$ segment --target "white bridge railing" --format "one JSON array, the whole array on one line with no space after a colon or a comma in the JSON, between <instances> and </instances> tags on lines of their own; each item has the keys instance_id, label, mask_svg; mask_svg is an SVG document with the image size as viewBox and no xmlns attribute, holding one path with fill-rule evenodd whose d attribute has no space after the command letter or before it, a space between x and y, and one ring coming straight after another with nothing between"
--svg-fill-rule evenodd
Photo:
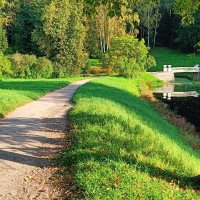
<instances>
[{"instance_id":1,"label":"white bridge railing","mask_svg":"<svg viewBox=\"0 0 200 200\"><path fill-rule=\"evenodd\" d=\"M172 72L176 73L183 72L195 72L199 73L200 72L200 68L199 65L195 65L194 67L172 67L172 65L164 65L163 67L163 71L166 72Z\"/></svg>"}]
</instances>

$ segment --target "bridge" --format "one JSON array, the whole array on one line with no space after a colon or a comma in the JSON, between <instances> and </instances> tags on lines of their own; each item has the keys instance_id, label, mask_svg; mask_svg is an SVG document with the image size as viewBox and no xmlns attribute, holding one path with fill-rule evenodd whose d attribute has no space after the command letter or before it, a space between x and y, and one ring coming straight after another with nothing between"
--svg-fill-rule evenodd
<instances>
[{"instance_id":1,"label":"bridge","mask_svg":"<svg viewBox=\"0 0 200 200\"><path fill-rule=\"evenodd\" d=\"M175 80L175 74L178 73L193 73L193 80L196 81L200 80L200 69L199 65L195 65L194 67L172 67L172 65L163 65L163 72L151 72L149 73L161 80L168 82L174 82Z\"/></svg>"}]
</instances>

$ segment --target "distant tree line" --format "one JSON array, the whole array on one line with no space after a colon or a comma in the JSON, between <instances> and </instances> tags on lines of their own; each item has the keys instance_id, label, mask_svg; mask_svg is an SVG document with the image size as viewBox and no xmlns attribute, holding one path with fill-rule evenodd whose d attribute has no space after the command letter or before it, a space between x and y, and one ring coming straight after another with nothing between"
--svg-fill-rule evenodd
<instances>
[{"instance_id":1,"label":"distant tree line","mask_svg":"<svg viewBox=\"0 0 200 200\"><path fill-rule=\"evenodd\" d=\"M132 36L140 40L144 39L145 43L148 47L164 46L177 47L185 51L193 51L200 40L200 26L198 22L200 17L199 0L119 0L99 0L97 1L91 0L0 0L0 50L3 58L3 54L17 54L21 58L18 54L31 54L51 60L57 67L58 74L79 74L82 67L86 65L88 57L96 58L100 58L111 48L112 40L117 37Z\"/></svg>"}]
</instances>

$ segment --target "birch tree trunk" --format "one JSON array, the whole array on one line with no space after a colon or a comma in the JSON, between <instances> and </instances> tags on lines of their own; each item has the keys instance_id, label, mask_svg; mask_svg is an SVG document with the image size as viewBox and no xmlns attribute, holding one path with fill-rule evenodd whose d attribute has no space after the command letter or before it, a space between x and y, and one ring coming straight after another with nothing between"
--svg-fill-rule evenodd
<instances>
[{"instance_id":1,"label":"birch tree trunk","mask_svg":"<svg viewBox=\"0 0 200 200\"><path fill-rule=\"evenodd\" d=\"M150 46L150 18L149 14L150 16L149 12L150 12L148 7L148 14L147 12L148 17L148 21L147 34L147 42L149 48Z\"/></svg>"},{"instance_id":2,"label":"birch tree trunk","mask_svg":"<svg viewBox=\"0 0 200 200\"><path fill-rule=\"evenodd\" d=\"M156 17L156 22L154 30L154 35L153 48L155 48L156 42L157 33L157 29L158 21Z\"/></svg>"}]
</instances>

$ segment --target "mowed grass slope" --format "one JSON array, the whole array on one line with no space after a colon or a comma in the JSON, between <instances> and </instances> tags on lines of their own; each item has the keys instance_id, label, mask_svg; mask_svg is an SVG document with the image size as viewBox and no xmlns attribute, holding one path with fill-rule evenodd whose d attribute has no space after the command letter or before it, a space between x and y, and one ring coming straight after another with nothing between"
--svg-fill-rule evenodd
<instances>
[{"instance_id":1,"label":"mowed grass slope","mask_svg":"<svg viewBox=\"0 0 200 200\"><path fill-rule=\"evenodd\" d=\"M43 95L54 90L61 88L77 80L83 79L79 77L68 77L70 78L60 79L43 79L39 80L13 79L7 79L0 81L0 117L3 117L11 111L20 106L33 100L37 99Z\"/></svg>"},{"instance_id":2,"label":"mowed grass slope","mask_svg":"<svg viewBox=\"0 0 200 200\"><path fill-rule=\"evenodd\" d=\"M162 71L163 69L163 65L169 64L175 67L192 67L197 64L200 64L200 55L188 54L175 50L174 50L167 48L159 47L161 48L156 48L151 50L150 53L152 55L155 57L157 64L157 66L151 68L150 71Z\"/></svg>"},{"instance_id":3,"label":"mowed grass slope","mask_svg":"<svg viewBox=\"0 0 200 200\"><path fill-rule=\"evenodd\" d=\"M73 171L77 184L82 190L85 199L110 199L114 200L125 199L143 199L153 199L157 200L162 199L178 199L182 200L187 199L200 199L200 194L194 191L188 177L194 176L200 174L200 155L194 151L184 143L177 129L165 120L154 110L152 106L140 99L139 82L136 80L129 80L122 78L102 78L91 82L81 87L76 93L73 100L76 104L75 110L71 111L69 118L71 122L71 133L75 135L75 143L70 149L63 152L63 156L61 161L64 166L74 166Z\"/></svg>"}]
</instances>

